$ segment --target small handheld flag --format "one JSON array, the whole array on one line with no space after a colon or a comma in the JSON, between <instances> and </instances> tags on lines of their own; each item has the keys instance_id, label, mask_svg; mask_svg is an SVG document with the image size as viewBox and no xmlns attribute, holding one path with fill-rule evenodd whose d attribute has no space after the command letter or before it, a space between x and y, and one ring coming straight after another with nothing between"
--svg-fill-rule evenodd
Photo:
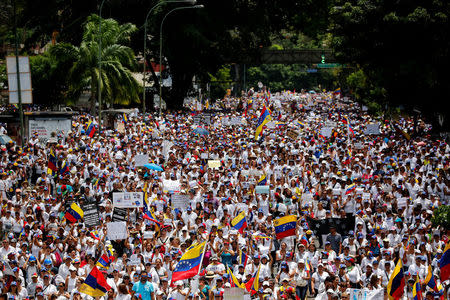
<instances>
[{"instance_id":1,"label":"small handheld flag","mask_svg":"<svg viewBox=\"0 0 450 300\"><path fill-rule=\"evenodd\" d=\"M277 219L273 221L275 227L276 237L277 239L281 239L286 237L295 235L296 226L297 222L297 217L294 215L289 215Z\"/></svg>"},{"instance_id":2,"label":"small handheld flag","mask_svg":"<svg viewBox=\"0 0 450 300\"><path fill-rule=\"evenodd\" d=\"M245 213L243 210L242 212L237 215L231 222L231 226L236 229L242 234L244 230L247 226L247 223Z\"/></svg>"},{"instance_id":3,"label":"small handheld flag","mask_svg":"<svg viewBox=\"0 0 450 300\"><path fill-rule=\"evenodd\" d=\"M72 223L74 223L83 218L84 214L83 210L74 202L75 203L72 203L70 207L65 214L65 218Z\"/></svg>"},{"instance_id":4,"label":"small handheld flag","mask_svg":"<svg viewBox=\"0 0 450 300\"><path fill-rule=\"evenodd\" d=\"M100 297L105 295L111 288L106 281L106 280L103 274L98 270L97 266L94 266L92 270L86 278L80 288L80 292L89 295L93 297Z\"/></svg>"},{"instance_id":5,"label":"small handheld flag","mask_svg":"<svg viewBox=\"0 0 450 300\"><path fill-rule=\"evenodd\" d=\"M395 268L390 278L387 288L387 292L389 300L397 300L401 298L403 296L405 284L405 280L402 265L402 261L403 260L399 259Z\"/></svg>"}]
</instances>

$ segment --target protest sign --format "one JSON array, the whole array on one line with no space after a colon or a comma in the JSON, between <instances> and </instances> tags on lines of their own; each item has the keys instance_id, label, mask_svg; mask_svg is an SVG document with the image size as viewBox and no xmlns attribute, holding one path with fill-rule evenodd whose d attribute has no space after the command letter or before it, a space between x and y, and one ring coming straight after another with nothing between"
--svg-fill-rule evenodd
<instances>
[{"instance_id":1,"label":"protest sign","mask_svg":"<svg viewBox=\"0 0 450 300\"><path fill-rule=\"evenodd\" d=\"M328 138L329 137L331 137L332 132L333 128L331 127L323 127L321 130L321 135Z\"/></svg>"},{"instance_id":2,"label":"protest sign","mask_svg":"<svg viewBox=\"0 0 450 300\"><path fill-rule=\"evenodd\" d=\"M240 117L232 117L230 120L230 124L233 125L242 125L242 118Z\"/></svg>"},{"instance_id":3,"label":"protest sign","mask_svg":"<svg viewBox=\"0 0 450 300\"><path fill-rule=\"evenodd\" d=\"M163 190L169 192L173 192L180 191L181 189L181 185L180 181L176 180L163 180Z\"/></svg>"},{"instance_id":4,"label":"protest sign","mask_svg":"<svg viewBox=\"0 0 450 300\"><path fill-rule=\"evenodd\" d=\"M379 135L380 133L380 124L378 123L370 123L366 125L366 128L364 134L367 135Z\"/></svg>"},{"instance_id":5,"label":"protest sign","mask_svg":"<svg viewBox=\"0 0 450 300\"><path fill-rule=\"evenodd\" d=\"M127 209L125 208L119 208L115 207L113 211L112 221L114 222L119 221L127 221Z\"/></svg>"},{"instance_id":6,"label":"protest sign","mask_svg":"<svg viewBox=\"0 0 450 300\"><path fill-rule=\"evenodd\" d=\"M179 194L173 194L171 197L172 208L174 209L177 208L181 209L183 212L189 205L190 200L189 195Z\"/></svg>"},{"instance_id":7,"label":"protest sign","mask_svg":"<svg viewBox=\"0 0 450 300\"><path fill-rule=\"evenodd\" d=\"M211 168L219 168L221 165L221 161L219 160L209 160L208 163L208 167Z\"/></svg>"},{"instance_id":8,"label":"protest sign","mask_svg":"<svg viewBox=\"0 0 450 300\"><path fill-rule=\"evenodd\" d=\"M113 206L116 207L129 208L133 208L142 207L143 205L143 192L114 192L113 195Z\"/></svg>"},{"instance_id":9,"label":"protest sign","mask_svg":"<svg viewBox=\"0 0 450 300\"><path fill-rule=\"evenodd\" d=\"M397 204L398 208L404 208L408 205L407 204L408 197L402 197L397 199Z\"/></svg>"},{"instance_id":10,"label":"protest sign","mask_svg":"<svg viewBox=\"0 0 450 300\"><path fill-rule=\"evenodd\" d=\"M200 154L200 158L203 159L208 159L208 153L204 152Z\"/></svg>"},{"instance_id":11,"label":"protest sign","mask_svg":"<svg viewBox=\"0 0 450 300\"><path fill-rule=\"evenodd\" d=\"M149 156L146 154L139 154L135 156L135 167L140 167L144 166L144 165L149 163Z\"/></svg>"},{"instance_id":12,"label":"protest sign","mask_svg":"<svg viewBox=\"0 0 450 300\"><path fill-rule=\"evenodd\" d=\"M287 133L287 134L291 139L296 140L298 137L299 133L296 131L292 130L288 130Z\"/></svg>"},{"instance_id":13,"label":"protest sign","mask_svg":"<svg viewBox=\"0 0 450 300\"><path fill-rule=\"evenodd\" d=\"M125 128L124 123L121 122L117 124L117 129L116 127L117 132L121 133L125 133Z\"/></svg>"},{"instance_id":14,"label":"protest sign","mask_svg":"<svg viewBox=\"0 0 450 300\"><path fill-rule=\"evenodd\" d=\"M87 227L97 226L100 225L100 219L99 217L97 204L93 203L88 203L90 204L83 204L82 209L84 214L83 219L86 226Z\"/></svg>"},{"instance_id":15,"label":"protest sign","mask_svg":"<svg viewBox=\"0 0 450 300\"><path fill-rule=\"evenodd\" d=\"M110 240L122 240L127 238L127 227L126 222L110 222L106 224L107 226L107 238Z\"/></svg>"},{"instance_id":16,"label":"protest sign","mask_svg":"<svg viewBox=\"0 0 450 300\"><path fill-rule=\"evenodd\" d=\"M332 194L335 195L341 195L342 191L340 188L335 188L332 190Z\"/></svg>"},{"instance_id":17,"label":"protest sign","mask_svg":"<svg viewBox=\"0 0 450 300\"><path fill-rule=\"evenodd\" d=\"M226 300L243 300L244 298L244 289L236 287L232 287L234 288L229 288L225 289L223 296L223 299Z\"/></svg>"},{"instance_id":18,"label":"protest sign","mask_svg":"<svg viewBox=\"0 0 450 300\"><path fill-rule=\"evenodd\" d=\"M261 186L256 186L255 189L255 193L258 194L269 194L270 188L268 185L265 185Z\"/></svg>"}]
</instances>

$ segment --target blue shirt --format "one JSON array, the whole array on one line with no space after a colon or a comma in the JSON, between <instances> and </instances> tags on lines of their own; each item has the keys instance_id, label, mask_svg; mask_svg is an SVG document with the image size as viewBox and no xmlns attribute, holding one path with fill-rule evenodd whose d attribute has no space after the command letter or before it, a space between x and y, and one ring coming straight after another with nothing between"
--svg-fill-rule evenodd
<instances>
[{"instance_id":1,"label":"blue shirt","mask_svg":"<svg viewBox=\"0 0 450 300\"><path fill-rule=\"evenodd\" d=\"M139 281L134 284L132 289L136 294L140 294L141 295L143 300L150 300L152 299L151 296L154 291L152 283L148 281L144 284L143 283Z\"/></svg>"}]
</instances>

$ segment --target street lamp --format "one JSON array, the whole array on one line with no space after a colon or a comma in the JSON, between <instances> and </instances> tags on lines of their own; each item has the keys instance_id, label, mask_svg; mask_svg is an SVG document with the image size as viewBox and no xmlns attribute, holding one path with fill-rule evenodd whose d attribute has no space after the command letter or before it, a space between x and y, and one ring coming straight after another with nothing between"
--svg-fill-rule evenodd
<instances>
[{"instance_id":1,"label":"street lamp","mask_svg":"<svg viewBox=\"0 0 450 300\"><path fill-rule=\"evenodd\" d=\"M205 6L203 5L193 5L195 6L178 7L173 9L166 14L163 18L161 22L160 29L160 47L159 68L160 66L159 87L160 91L159 92L159 102L160 100L159 107L159 114L161 117L162 105L162 74L161 70L162 62L162 34L163 24L168 15L175 11L185 9L202 8Z\"/></svg>"},{"instance_id":2,"label":"street lamp","mask_svg":"<svg viewBox=\"0 0 450 300\"><path fill-rule=\"evenodd\" d=\"M99 133L101 129L101 101L101 78L102 74L101 61L101 52L102 44L101 46L102 39L101 34L102 14L102 10L105 0L103 0L99 8L99 33L98 60L98 66L99 70L98 81L98 102L99 106L98 110L99 128Z\"/></svg>"},{"instance_id":3,"label":"street lamp","mask_svg":"<svg viewBox=\"0 0 450 300\"><path fill-rule=\"evenodd\" d=\"M152 11L156 8L163 4L168 3L191 3L193 6L196 2L196 0L174 0L172 1L165 1L159 2L150 9L147 14L145 19L144 26L144 49L143 56L144 60L143 79L143 113L147 112L146 111L146 91L145 87L146 67L146 51L147 31L147 25L148 19Z\"/></svg>"}]
</instances>

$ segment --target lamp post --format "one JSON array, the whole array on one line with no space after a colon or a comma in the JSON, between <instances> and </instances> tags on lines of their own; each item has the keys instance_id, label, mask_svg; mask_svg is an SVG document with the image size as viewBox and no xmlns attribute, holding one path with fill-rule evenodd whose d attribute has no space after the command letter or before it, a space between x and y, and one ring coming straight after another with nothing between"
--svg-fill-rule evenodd
<instances>
[{"instance_id":1,"label":"lamp post","mask_svg":"<svg viewBox=\"0 0 450 300\"><path fill-rule=\"evenodd\" d=\"M101 80L102 72L101 63L102 39L101 34L102 14L102 10L105 0L102 0L101 4L99 8L99 34L98 61L98 66L99 70L98 81L98 102L99 106L98 110L99 128L99 133L101 129L102 118L101 120L101 100L102 102L101 95Z\"/></svg>"},{"instance_id":2,"label":"lamp post","mask_svg":"<svg viewBox=\"0 0 450 300\"><path fill-rule=\"evenodd\" d=\"M160 69L159 84L159 102L160 100L159 107L159 114L161 118L162 104L162 74L161 70L162 62L162 31L164 22L168 15L175 11L185 9L202 8L205 6L203 5L195 5L193 6L177 7L168 12L163 18L161 22L160 29L160 50L159 65Z\"/></svg>"},{"instance_id":3,"label":"lamp post","mask_svg":"<svg viewBox=\"0 0 450 300\"><path fill-rule=\"evenodd\" d=\"M146 91L145 87L146 69L146 51L147 31L147 25L148 19L153 10L163 4L168 3L191 3L193 6L196 2L196 0L175 0L171 1L165 1L159 2L150 9L147 14L145 19L144 26L144 49L143 56L144 60L143 75L143 113L147 112L146 111Z\"/></svg>"}]
</instances>

